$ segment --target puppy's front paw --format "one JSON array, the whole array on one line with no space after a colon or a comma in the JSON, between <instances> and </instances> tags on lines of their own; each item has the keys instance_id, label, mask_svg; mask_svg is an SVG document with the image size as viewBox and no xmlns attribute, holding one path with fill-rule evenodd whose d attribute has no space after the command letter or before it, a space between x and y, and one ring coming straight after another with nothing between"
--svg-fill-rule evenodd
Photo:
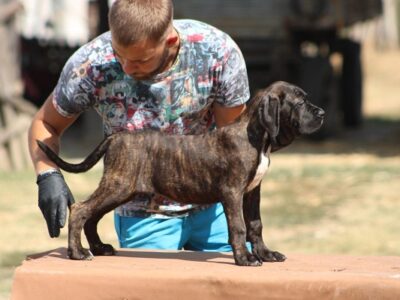
<instances>
[{"instance_id":1,"label":"puppy's front paw","mask_svg":"<svg viewBox=\"0 0 400 300\"><path fill-rule=\"evenodd\" d=\"M70 259L77 260L92 260L94 257L90 250L82 248L83 249L76 249L68 248L68 256Z\"/></svg>"},{"instance_id":2,"label":"puppy's front paw","mask_svg":"<svg viewBox=\"0 0 400 300\"><path fill-rule=\"evenodd\" d=\"M276 251L272 251L267 249L265 249L261 251L256 251L255 255L259 257L262 261L267 262L282 262L286 260L286 256L283 254Z\"/></svg>"},{"instance_id":3,"label":"puppy's front paw","mask_svg":"<svg viewBox=\"0 0 400 300\"><path fill-rule=\"evenodd\" d=\"M90 246L90 249L94 256L111 256L116 254L116 252L112 245L108 244L98 244Z\"/></svg>"},{"instance_id":4,"label":"puppy's front paw","mask_svg":"<svg viewBox=\"0 0 400 300\"><path fill-rule=\"evenodd\" d=\"M277 262L282 262L286 260L286 256L285 255L281 253L276 251L272 251L272 253L271 253L274 258Z\"/></svg>"},{"instance_id":5,"label":"puppy's front paw","mask_svg":"<svg viewBox=\"0 0 400 300\"><path fill-rule=\"evenodd\" d=\"M235 256L235 261L236 265L241 266L261 266L263 262L254 255L250 253L245 254L247 255L239 255Z\"/></svg>"}]
</instances>

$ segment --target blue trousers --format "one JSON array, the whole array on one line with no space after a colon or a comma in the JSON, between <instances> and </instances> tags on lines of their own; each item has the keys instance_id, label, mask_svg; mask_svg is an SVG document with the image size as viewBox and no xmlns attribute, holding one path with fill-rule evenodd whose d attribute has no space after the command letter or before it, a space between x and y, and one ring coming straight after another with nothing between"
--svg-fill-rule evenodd
<instances>
[{"instance_id":1,"label":"blue trousers","mask_svg":"<svg viewBox=\"0 0 400 300\"><path fill-rule=\"evenodd\" d=\"M222 205L219 203L211 206L207 209L194 212L185 217L179 217L166 219L156 218L124 217L115 214L115 226L121 248L140 248L170 250L182 250L228 252L233 251L228 241L228 232L226 219Z\"/></svg>"}]
</instances>

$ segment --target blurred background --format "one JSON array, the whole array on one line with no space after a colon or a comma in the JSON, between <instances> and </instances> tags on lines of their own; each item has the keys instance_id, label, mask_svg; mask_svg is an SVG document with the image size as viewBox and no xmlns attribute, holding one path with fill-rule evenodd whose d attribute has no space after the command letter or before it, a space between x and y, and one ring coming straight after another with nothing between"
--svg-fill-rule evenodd
<instances>
[{"instance_id":1,"label":"blurred background","mask_svg":"<svg viewBox=\"0 0 400 300\"><path fill-rule=\"evenodd\" d=\"M241 48L246 61L252 93L277 80L286 80L300 85L309 95L312 102L324 108L328 114L324 127L310 138L300 139L283 151L273 154L271 168L262 184L264 236L271 247L285 253L313 253L367 255L400 255L400 200L400 54L399 49L400 27L400 0L175 0L175 18L193 18L212 24L230 34ZM0 0L0 191L0 299L8 299L14 270L28 254L66 246L66 229L59 239L49 239L45 223L37 206L37 190L27 148L27 131L32 117L54 87L65 62L74 51L89 40L108 29L107 18L109 4L107 0ZM88 154L102 138L102 122L93 111L83 114L62 138L62 156L70 160L79 160ZM83 200L95 189L101 176L102 167L100 163L93 170L80 175L64 174L77 202ZM112 213L101 222L101 230L104 240L118 246L112 222Z\"/></svg>"}]
</instances>

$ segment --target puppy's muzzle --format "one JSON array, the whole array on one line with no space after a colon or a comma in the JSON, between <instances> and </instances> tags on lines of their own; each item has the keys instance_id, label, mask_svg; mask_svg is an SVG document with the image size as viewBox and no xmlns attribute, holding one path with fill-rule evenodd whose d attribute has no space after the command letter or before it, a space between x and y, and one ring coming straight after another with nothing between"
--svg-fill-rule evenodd
<instances>
[{"instance_id":1,"label":"puppy's muzzle","mask_svg":"<svg viewBox=\"0 0 400 300\"><path fill-rule=\"evenodd\" d=\"M323 109L316 107L315 106L313 113L316 117L321 119L322 120L324 119L325 115L325 111Z\"/></svg>"}]
</instances>

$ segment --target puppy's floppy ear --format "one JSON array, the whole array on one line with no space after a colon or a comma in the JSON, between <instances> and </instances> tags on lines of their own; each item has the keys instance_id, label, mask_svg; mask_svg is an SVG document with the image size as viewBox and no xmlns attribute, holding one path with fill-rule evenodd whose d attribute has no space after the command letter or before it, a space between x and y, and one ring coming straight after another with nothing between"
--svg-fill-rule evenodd
<instances>
[{"instance_id":1,"label":"puppy's floppy ear","mask_svg":"<svg viewBox=\"0 0 400 300\"><path fill-rule=\"evenodd\" d=\"M269 134L271 138L274 142L279 133L280 113L280 101L278 96L274 94L268 94L260 106L259 115L260 122L265 129Z\"/></svg>"}]
</instances>

